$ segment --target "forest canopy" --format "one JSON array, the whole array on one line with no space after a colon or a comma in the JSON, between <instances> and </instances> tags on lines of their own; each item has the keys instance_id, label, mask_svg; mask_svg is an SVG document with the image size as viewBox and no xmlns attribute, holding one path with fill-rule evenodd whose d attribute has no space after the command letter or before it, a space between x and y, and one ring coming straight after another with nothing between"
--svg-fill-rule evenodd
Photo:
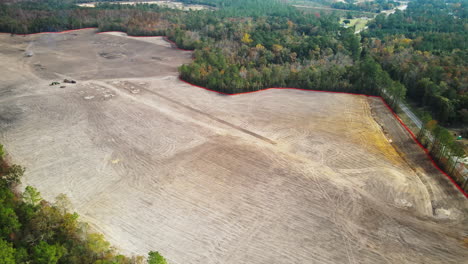
<instances>
[{"instance_id":1,"label":"forest canopy","mask_svg":"<svg viewBox=\"0 0 468 264\"><path fill-rule=\"evenodd\" d=\"M468 18L466 8L467 2L445 2L441 0L417 0L409 3L408 8L404 12L398 11L391 16L379 15L369 26L370 30L361 34L368 40L367 45L371 54L394 79L406 86L408 93L408 98L433 114L433 117L443 124L460 124L466 127L468 123L468 52L467 48L468 34Z\"/></svg>"}]
</instances>

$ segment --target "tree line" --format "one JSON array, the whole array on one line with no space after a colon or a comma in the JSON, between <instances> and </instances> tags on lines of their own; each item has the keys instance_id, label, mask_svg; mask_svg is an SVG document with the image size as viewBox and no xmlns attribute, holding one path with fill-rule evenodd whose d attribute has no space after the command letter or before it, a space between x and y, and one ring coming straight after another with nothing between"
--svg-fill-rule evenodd
<instances>
[{"instance_id":1,"label":"tree line","mask_svg":"<svg viewBox=\"0 0 468 264\"><path fill-rule=\"evenodd\" d=\"M463 178L461 174L457 170L457 166L460 165L461 161L466 155L462 143L454 139L453 135L445 128L439 125L437 121L432 119L427 115L423 120L424 123L417 136L418 140L428 149L430 154L439 165L446 172L456 181L459 186L466 190L468 186L468 180Z\"/></svg>"}]
</instances>

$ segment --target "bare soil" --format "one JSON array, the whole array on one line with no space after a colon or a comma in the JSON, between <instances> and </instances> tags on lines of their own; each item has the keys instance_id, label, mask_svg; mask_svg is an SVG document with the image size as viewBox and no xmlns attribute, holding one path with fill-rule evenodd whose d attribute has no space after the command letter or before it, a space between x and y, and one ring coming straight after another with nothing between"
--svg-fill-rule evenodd
<instances>
[{"instance_id":1,"label":"bare soil","mask_svg":"<svg viewBox=\"0 0 468 264\"><path fill-rule=\"evenodd\" d=\"M161 1L133 1L111 2L106 2L108 3L124 5L148 4L154 4L165 7L174 9L187 10L197 10L212 9L212 7L207 6L203 5L191 4L185 4L181 2L173 1L165 1L159 0ZM83 7L95 7L97 3L101 3L98 0L97 2L81 3L76 5Z\"/></svg>"},{"instance_id":2,"label":"bare soil","mask_svg":"<svg viewBox=\"0 0 468 264\"><path fill-rule=\"evenodd\" d=\"M361 96L290 90L270 90L246 95L224 96L188 85L177 79L177 66L190 61L191 53L173 49L160 38L144 39L112 34L95 34L94 29L67 33L24 36L0 35L0 138L14 162L28 167L23 183L37 187L46 199L53 200L60 192L68 195L78 213L124 253L146 254L150 250L158 250L173 263L250 263L463 263L468 257L468 251L463 241L467 233L467 203L429 162L380 101ZM76 80L77 84L62 84L64 78ZM56 80L66 87L48 86Z\"/></svg>"}]
</instances>

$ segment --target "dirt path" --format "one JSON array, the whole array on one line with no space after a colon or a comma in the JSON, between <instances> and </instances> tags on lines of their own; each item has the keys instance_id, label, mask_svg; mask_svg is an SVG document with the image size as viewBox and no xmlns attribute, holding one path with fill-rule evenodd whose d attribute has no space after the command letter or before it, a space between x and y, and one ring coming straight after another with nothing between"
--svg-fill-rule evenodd
<instances>
[{"instance_id":1,"label":"dirt path","mask_svg":"<svg viewBox=\"0 0 468 264\"><path fill-rule=\"evenodd\" d=\"M170 102L174 104L189 110L192 112L202 115L222 124L259 139L270 144L274 145L277 143L272 140L262 136L258 134L231 123L225 120L216 117L207 113L194 108L190 106L186 105L157 92L149 90L137 84L133 84L137 89L149 93L153 94ZM101 82L94 82L101 85L112 88L112 86Z\"/></svg>"},{"instance_id":2,"label":"dirt path","mask_svg":"<svg viewBox=\"0 0 468 264\"><path fill-rule=\"evenodd\" d=\"M428 191L430 196L433 214L439 217L449 217L452 210L456 214L463 214L468 214L466 197L461 194L449 180L449 179L438 170L434 166L428 158L426 154L414 141L411 136L401 124L394 118L389 110L382 104L378 98L371 98L370 101L374 116L391 138L395 147L401 155L415 171Z\"/></svg>"}]
</instances>

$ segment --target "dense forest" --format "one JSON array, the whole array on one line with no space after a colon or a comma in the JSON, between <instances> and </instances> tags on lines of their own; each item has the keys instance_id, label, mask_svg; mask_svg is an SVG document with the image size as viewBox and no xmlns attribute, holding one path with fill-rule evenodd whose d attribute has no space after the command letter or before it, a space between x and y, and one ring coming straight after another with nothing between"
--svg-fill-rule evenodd
<instances>
[{"instance_id":1,"label":"dense forest","mask_svg":"<svg viewBox=\"0 0 468 264\"><path fill-rule=\"evenodd\" d=\"M132 264L145 263L145 259L140 256L128 257L118 254L104 238L102 234L90 232L88 225L78 221L79 216L71 210L71 204L65 195L59 195L54 202L49 202L42 199L40 193L34 188L28 185L22 193L16 191L16 187L20 182L25 169L18 165L8 163L5 158L6 154L1 144L0 147L0 264L54 264L58 263L69 264ZM147 259L149 264L166 264L166 260L157 252L150 252Z\"/></svg>"},{"instance_id":2,"label":"dense forest","mask_svg":"<svg viewBox=\"0 0 468 264\"><path fill-rule=\"evenodd\" d=\"M406 86L409 99L428 110L439 123L447 125L461 124L467 127L468 123L468 76L467 72L468 52L467 48L468 34L467 28L468 18L466 8L467 2L452 3L439 0L418 0L409 3L408 8L404 12L398 11L390 16L380 15L368 26L370 30L362 33L371 54L391 76L395 80L400 82Z\"/></svg>"}]
</instances>

